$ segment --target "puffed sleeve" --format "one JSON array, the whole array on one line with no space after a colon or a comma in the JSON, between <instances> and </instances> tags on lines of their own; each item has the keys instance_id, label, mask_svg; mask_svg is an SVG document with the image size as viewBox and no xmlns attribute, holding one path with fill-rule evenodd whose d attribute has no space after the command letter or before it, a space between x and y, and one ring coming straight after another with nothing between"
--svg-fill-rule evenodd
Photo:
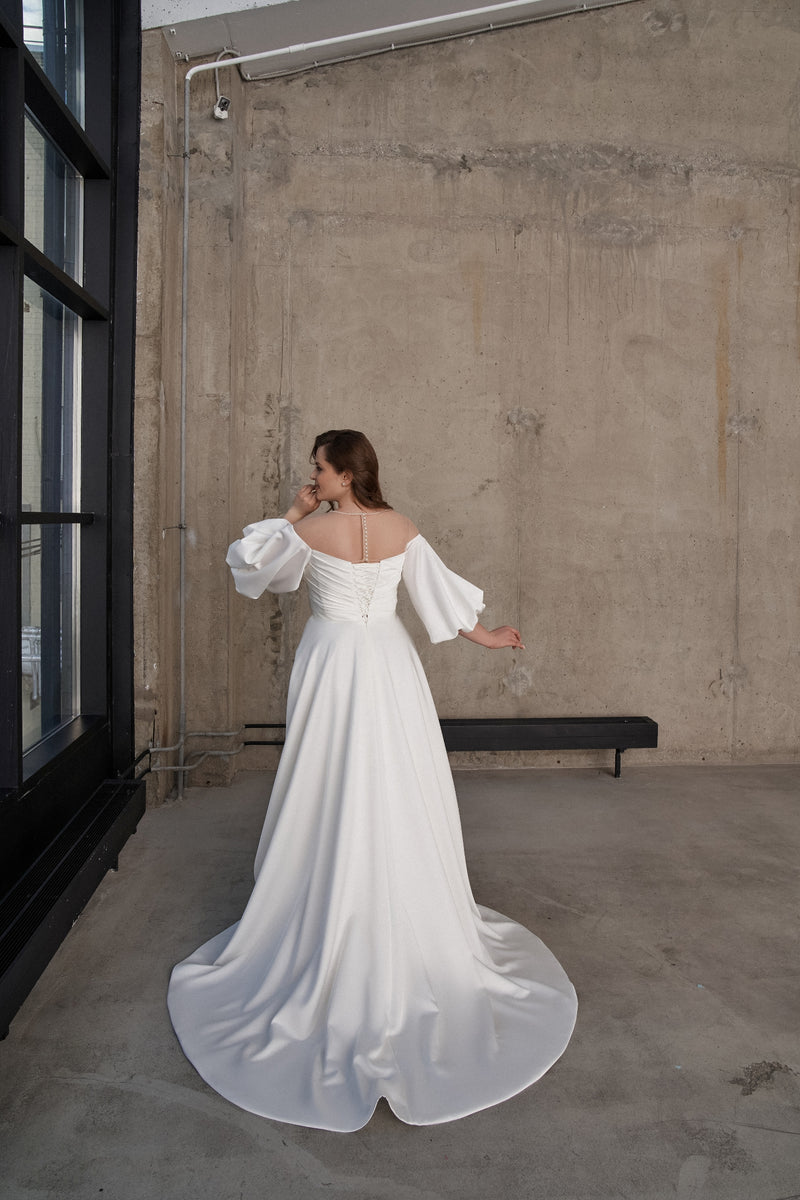
<instances>
[{"instance_id":1,"label":"puffed sleeve","mask_svg":"<svg viewBox=\"0 0 800 1200\"><path fill-rule=\"evenodd\" d=\"M484 606L482 591L447 568L439 557L422 535L416 535L408 545L403 566L403 577L413 605L426 628L432 643L436 643L454 638L460 630L472 631Z\"/></svg>"},{"instance_id":2,"label":"puffed sleeve","mask_svg":"<svg viewBox=\"0 0 800 1200\"><path fill-rule=\"evenodd\" d=\"M225 561L230 566L237 592L250 598L257 599L266 589L277 594L297 590L310 555L310 549L295 532L291 523L283 519L267 519L248 525L243 531L243 537L230 545Z\"/></svg>"}]
</instances>

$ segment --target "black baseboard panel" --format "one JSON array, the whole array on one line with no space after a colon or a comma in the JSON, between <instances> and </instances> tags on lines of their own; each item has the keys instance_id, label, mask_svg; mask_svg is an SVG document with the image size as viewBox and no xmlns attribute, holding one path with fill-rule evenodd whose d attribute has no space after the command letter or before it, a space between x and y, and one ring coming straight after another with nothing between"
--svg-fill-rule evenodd
<instances>
[{"instance_id":1,"label":"black baseboard panel","mask_svg":"<svg viewBox=\"0 0 800 1200\"><path fill-rule=\"evenodd\" d=\"M108 870L116 867L119 853L127 838L134 832L145 809L145 788L144 781L106 780L0 902L0 1039L8 1032L9 1024Z\"/></svg>"}]
</instances>

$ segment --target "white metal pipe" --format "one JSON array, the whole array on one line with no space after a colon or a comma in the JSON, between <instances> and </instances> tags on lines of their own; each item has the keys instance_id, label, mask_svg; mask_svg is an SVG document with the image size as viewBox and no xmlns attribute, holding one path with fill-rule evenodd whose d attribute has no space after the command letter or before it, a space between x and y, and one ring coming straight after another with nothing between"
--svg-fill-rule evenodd
<instances>
[{"instance_id":1,"label":"white metal pipe","mask_svg":"<svg viewBox=\"0 0 800 1200\"><path fill-rule=\"evenodd\" d=\"M240 736L244 731L244 727L240 727L239 729L230 731L189 731L184 734L184 744L189 738L198 737L206 737L210 738L219 737L233 737ZM148 749L150 754L173 752L180 749L181 743L178 742L171 746L149 746Z\"/></svg>"},{"instance_id":2,"label":"white metal pipe","mask_svg":"<svg viewBox=\"0 0 800 1200\"><path fill-rule=\"evenodd\" d=\"M208 757L229 757L237 755L242 752L244 748L244 743L231 750L221 751L214 751L210 750L201 753L199 758L191 763L179 766L150 766L149 772L179 772L179 783L183 781L185 774L195 769ZM182 791L180 791L178 796L182 796Z\"/></svg>"},{"instance_id":3,"label":"white metal pipe","mask_svg":"<svg viewBox=\"0 0 800 1200\"><path fill-rule=\"evenodd\" d=\"M531 11L520 15L521 10L530 9L531 0L506 0L502 3L490 4L392 25L378 27L358 32L345 34L306 43L299 43L231 58L222 63L203 63L189 69L185 78L187 84L195 74L214 69L218 70L222 64L226 67L289 55L380 38L388 38L418 30L425 31L454 22L487 19L485 29L497 28L505 15L515 16L520 23L534 22L537 18ZM539 17L553 17L617 4L626 0L601 0L593 3L589 0L579 0L556 13L544 13ZM452 33L453 37L465 36L478 30L471 29ZM388 50L396 47L389 39Z\"/></svg>"}]
</instances>

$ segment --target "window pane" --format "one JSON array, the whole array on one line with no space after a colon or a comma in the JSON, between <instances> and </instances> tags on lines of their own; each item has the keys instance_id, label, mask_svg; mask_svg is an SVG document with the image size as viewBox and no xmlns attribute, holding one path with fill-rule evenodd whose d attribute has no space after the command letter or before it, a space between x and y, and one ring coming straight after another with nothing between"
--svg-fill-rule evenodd
<instances>
[{"instance_id":1,"label":"window pane","mask_svg":"<svg viewBox=\"0 0 800 1200\"><path fill-rule=\"evenodd\" d=\"M80 400L78 383L79 375L81 322L75 314L30 280L26 278L24 294L23 356L22 511L72 512L80 510L79 468L80 456L79 433Z\"/></svg>"},{"instance_id":2,"label":"window pane","mask_svg":"<svg viewBox=\"0 0 800 1200\"><path fill-rule=\"evenodd\" d=\"M22 525L22 625L21 634L23 750L27 751L41 739L79 714L78 576L79 525Z\"/></svg>"},{"instance_id":3,"label":"window pane","mask_svg":"<svg viewBox=\"0 0 800 1200\"><path fill-rule=\"evenodd\" d=\"M27 46L76 118L83 124L84 120L84 33L83 0L23 0L24 41Z\"/></svg>"},{"instance_id":4,"label":"window pane","mask_svg":"<svg viewBox=\"0 0 800 1200\"><path fill-rule=\"evenodd\" d=\"M82 213L83 181L81 176L27 113L25 131L25 236L57 266L77 281L82 283Z\"/></svg>"}]
</instances>

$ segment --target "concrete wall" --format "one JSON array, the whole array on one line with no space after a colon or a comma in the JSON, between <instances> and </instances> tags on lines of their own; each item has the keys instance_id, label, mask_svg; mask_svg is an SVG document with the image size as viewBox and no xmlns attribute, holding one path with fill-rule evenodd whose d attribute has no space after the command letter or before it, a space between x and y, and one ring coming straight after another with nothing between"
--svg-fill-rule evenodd
<instances>
[{"instance_id":1,"label":"concrete wall","mask_svg":"<svg viewBox=\"0 0 800 1200\"><path fill-rule=\"evenodd\" d=\"M134 638L137 747L174 744L177 737L179 705L179 643L177 619L179 490L180 302L180 138L174 64L161 35L145 35L142 68L141 132L136 365L134 483ZM149 777L149 793L162 797L174 782L174 776ZM168 764L174 757L153 758L154 765Z\"/></svg>"},{"instance_id":2,"label":"concrete wall","mask_svg":"<svg viewBox=\"0 0 800 1200\"><path fill-rule=\"evenodd\" d=\"M794 0L646 1L328 68L290 79L244 85L236 80L229 122L212 121L213 81L205 75L193 83L191 218L188 685L189 729L233 729L245 721L281 720L290 662L305 610L296 598L247 601L233 593L223 562L226 545L247 521L282 512L305 474L313 434L332 425L363 428L377 445L389 500L410 514L450 565L486 588L486 623L518 623L528 642L525 654L488 654L462 640L422 652L441 715L643 713L659 720L662 747L646 761L797 760L800 729L800 516L798 394L800 379L800 10ZM140 353L137 391L139 712L145 741L154 719L164 740L175 734L174 532L160 533L174 515L178 271L175 98L182 70L165 57L161 33L145 34ZM251 750L193 781L273 762L273 750ZM533 757L537 763L606 761L569 755Z\"/></svg>"}]
</instances>

